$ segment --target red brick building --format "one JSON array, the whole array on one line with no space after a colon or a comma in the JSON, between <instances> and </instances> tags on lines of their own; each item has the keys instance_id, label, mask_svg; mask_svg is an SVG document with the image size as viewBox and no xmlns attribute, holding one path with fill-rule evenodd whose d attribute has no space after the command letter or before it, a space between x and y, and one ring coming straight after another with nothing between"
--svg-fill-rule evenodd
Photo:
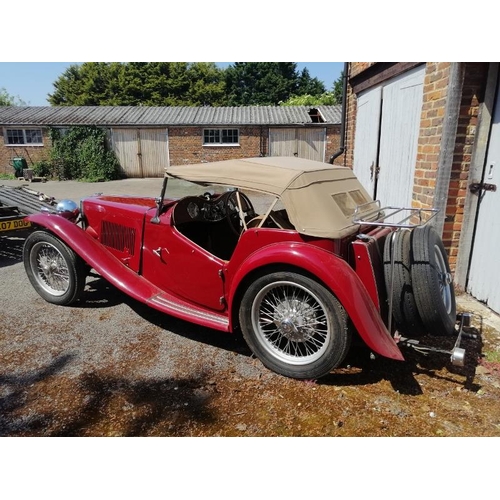
<instances>
[{"instance_id":1,"label":"red brick building","mask_svg":"<svg viewBox=\"0 0 500 500\"><path fill-rule=\"evenodd\" d=\"M433 224L441 231L456 283L500 313L500 293L496 291L496 282L500 277L500 266L492 257L500 241L500 225L495 221L500 210L500 190L491 191L499 179L500 143L498 92L498 63L456 63L438 62L416 63L379 63L353 62L348 64L348 89L346 131L346 153L342 159L343 163L353 169L370 192L384 204L394 204L404 200L413 207L436 208L440 211ZM481 181L486 184L486 190L477 188Z\"/></svg>"},{"instance_id":2,"label":"red brick building","mask_svg":"<svg viewBox=\"0 0 500 500\"><path fill-rule=\"evenodd\" d=\"M125 175L131 177L149 177L162 176L164 166L213 161L234 158L286 155L325 161L339 148L341 111L339 106L319 106L315 108L301 106L197 107L69 107L0 107L0 173L12 172L11 160L16 157L24 157L29 167L47 156L51 146L48 130L53 127L62 129L80 125L95 125L108 130L111 144L117 155Z\"/></svg>"}]
</instances>

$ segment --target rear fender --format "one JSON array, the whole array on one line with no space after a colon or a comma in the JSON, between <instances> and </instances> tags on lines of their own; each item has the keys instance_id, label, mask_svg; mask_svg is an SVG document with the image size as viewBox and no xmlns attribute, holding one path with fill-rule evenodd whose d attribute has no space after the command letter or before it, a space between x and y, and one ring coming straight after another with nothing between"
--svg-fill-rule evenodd
<instances>
[{"instance_id":1,"label":"rear fender","mask_svg":"<svg viewBox=\"0 0 500 500\"><path fill-rule=\"evenodd\" d=\"M139 301L144 301L144 297L150 297L160 292L155 286L143 279L109 252L95 239L76 224L58 215L37 213L26 217L31 223L44 228L48 230L60 239L67 245L100 275L117 288Z\"/></svg>"},{"instance_id":2,"label":"rear fender","mask_svg":"<svg viewBox=\"0 0 500 500\"><path fill-rule=\"evenodd\" d=\"M390 359L404 360L403 355L381 319L380 314L362 282L353 269L342 259L331 253L316 247L298 243L287 243L267 246L252 254L248 259L244 261L232 277L228 305L231 311L239 286L246 276L250 273L266 266L287 264L304 270L320 279L334 294L340 301L366 345L375 352Z\"/></svg>"}]
</instances>

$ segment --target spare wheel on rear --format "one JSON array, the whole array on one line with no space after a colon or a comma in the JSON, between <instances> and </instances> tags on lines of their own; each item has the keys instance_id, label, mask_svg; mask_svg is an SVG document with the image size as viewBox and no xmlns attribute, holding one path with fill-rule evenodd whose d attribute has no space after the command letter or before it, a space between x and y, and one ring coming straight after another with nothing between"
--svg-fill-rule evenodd
<instances>
[{"instance_id":1,"label":"spare wheel on rear","mask_svg":"<svg viewBox=\"0 0 500 500\"><path fill-rule=\"evenodd\" d=\"M392 314L399 332L409 335L418 335L424 333L425 329L421 320L416 303L411 279L410 258L410 250L411 238L409 230L403 229L389 235L386 239L384 247L384 274L389 303L391 299L391 289L392 291ZM392 271L392 255L394 267Z\"/></svg>"},{"instance_id":2,"label":"spare wheel on rear","mask_svg":"<svg viewBox=\"0 0 500 500\"><path fill-rule=\"evenodd\" d=\"M452 333L456 320L456 305L451 272L446 252L440 236L432 226L428 225L416 228L411 232L411 278L415 299L419 313L424 325L430 334L442 335Z\"/></svg>"}]
</instances>

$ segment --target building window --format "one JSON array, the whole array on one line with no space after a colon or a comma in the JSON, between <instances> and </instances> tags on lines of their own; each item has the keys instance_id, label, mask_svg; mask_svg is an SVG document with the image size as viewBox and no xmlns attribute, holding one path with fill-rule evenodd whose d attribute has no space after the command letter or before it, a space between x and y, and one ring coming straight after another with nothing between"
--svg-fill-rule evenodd
<instances>
[{"instance_id":1,"label":"building window","mask_svg":"<svg viewBox=\"0 0 500 500\"><path fill-rule=\"evenodd\" d=\"M239 144L239 129L204 129L203 134L203 145L235 145Z\"/></svg>"},{"instance_id":2,"label":"building window","mask_svg":"<svg viewBox=\"0 0 500 500\"><path fill-rule=\"evenodd\" d=\"M43 145L42 130L40 129L6 129L6 145Z\"/></svg>"}]
</instances>

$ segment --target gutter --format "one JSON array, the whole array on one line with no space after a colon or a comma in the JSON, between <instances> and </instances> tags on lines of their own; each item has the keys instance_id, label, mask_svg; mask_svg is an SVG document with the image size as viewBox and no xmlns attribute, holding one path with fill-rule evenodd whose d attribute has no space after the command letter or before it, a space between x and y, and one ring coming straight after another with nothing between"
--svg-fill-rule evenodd
<instances>
[{"instance_id":1,"label":"gutter","mask_svg":"<svg viewBox=\"0 0 500 500\"><path fill-rule=\"evenodd\" d=\"M346 123L347 101L347 89L348 75L347 77L348 69L348 62L344 62L343 79L343 86L342 109L340 147L330 158L328 163L333 164L335 159L340 156L345 152L345 137Z\"/></svg>"}]
</instances>

